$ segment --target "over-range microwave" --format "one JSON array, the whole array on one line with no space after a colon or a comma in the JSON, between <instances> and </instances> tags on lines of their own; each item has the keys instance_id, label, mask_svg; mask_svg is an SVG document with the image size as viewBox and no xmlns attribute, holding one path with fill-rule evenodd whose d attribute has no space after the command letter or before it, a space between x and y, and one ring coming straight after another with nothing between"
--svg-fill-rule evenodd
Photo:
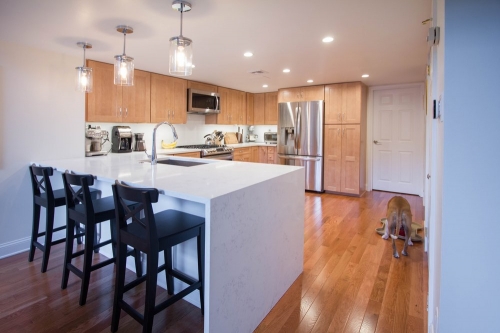
<instances>
[{"instance_id":1,"label":"over-range microwave","mask_svg":"<svg viewBox=\"0 0 500 333\"><path fill-rule=\"evenodd\" d=\"M188 100L187 102L188 106L187 113L206 114L220 113L220 98L218 93L199 90L193 89L188 89Z\"/></svg>"}]
</instances>

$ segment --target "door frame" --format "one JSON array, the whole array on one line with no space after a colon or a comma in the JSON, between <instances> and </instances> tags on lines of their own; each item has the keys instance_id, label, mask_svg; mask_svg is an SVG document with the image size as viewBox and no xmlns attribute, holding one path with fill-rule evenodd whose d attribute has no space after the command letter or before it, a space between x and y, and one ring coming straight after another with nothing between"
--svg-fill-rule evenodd
<instances>
[{"instance_id":1,"label":"door frame","mask_svg":"<svg viewBox=\"0 0 500 333\"><path fill-rule=\"evenodd\" d=\"M367 191L373 191L373 144L372 146L373 138L374 112L374 95L375 91L391 90L396 89L412 88L416 87L419 88L421 99L421 110L423 126L425 130L425 82L420 82L418 83L391 85L373 86L368 88L367 115L367 125L366 148L366 182L365 186ZM424 132L422 146L424 150L423 160L421 161L423 173L425 176L425 140L426 136ZM425 185L425 179L422 179L422 192L418 194L420 197L424 197Z\"/></svg>"}]
</instances>

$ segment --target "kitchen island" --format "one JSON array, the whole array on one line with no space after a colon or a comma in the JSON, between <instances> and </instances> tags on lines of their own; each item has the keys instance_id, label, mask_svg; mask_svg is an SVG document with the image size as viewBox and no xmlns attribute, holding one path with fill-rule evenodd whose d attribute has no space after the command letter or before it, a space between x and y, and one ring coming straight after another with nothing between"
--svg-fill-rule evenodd
<instances>
[{"instance_id":1,"label":"kitchen island","mask_svg":"<svg viewBox=\"0 0 500 333\"><path fill-rule=\"evenodd\" d=\"M189 167L159 164L153 166L147 162L140 163L146 156L142 153L129 153L87 158L47 161L40 164L53 167L58 171L71 170L78 173L89 173L97 176L96 186L102 190L104 196L111 195L111 185L116 179L144 187L156 187L162 192L161 199L154 207L155 212L170 208L205 217L206 223L205 290L204 332L252 332L272 308L302 271L303 263L304 181L304 170L300 167L177 157L160 157L159 161L168 158L178 160L204 162L199 165ZM174 266L196 277L196 252L193 243L180 244L174 252ZM185 298L192 303L199 305L199 297L195 292ZM163 274L159 274L159 284L165 286ZM111 249L103 249L102 254L111 256ZM110 237L105 232L108 228L103 227L103 237Z\"/></svg>"}]
</instances>

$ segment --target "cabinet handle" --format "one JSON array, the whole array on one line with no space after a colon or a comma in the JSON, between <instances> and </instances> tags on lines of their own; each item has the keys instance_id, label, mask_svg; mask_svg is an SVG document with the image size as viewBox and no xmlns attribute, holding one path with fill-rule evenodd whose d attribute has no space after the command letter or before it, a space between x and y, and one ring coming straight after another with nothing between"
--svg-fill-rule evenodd
<instances>
[{"instance_id":1,"label":"cabinet handle","mask_svg":"<svg viewBox=\"0 0 500 333\"><path fill-rule=\"evenodd\" d=\"M340 128L337 129L338 135L340 135L340 130L341 132Z\"/></svg>"},{"instance_id":2,"label":"cabinet handle","mask_svg":"<svg viewBox=\"0 0 500 333\"><path fill-rule=\"evenodd\" d=\"M338 113L337 119L340 121L341 119L341 113Z\"/></svg>"},{"instance_id":3,"label":"cabinet handle","mask_svg":"<svg viewBox=\"0 0 500 333\"><path fill-rule=\"evenodd\" d=\"M343 119L345 122L346 117L346 113L343 113Z\"/></svg>"},{"instance_id":4,"label":"cabinet handle","mask_svg":"<svg viewBox=\"0 0 500 333\"><path fill-rule=\"evenodd\" d=\"M119 111L120 118L122 115L122 109L120 106Z\"/></svg>"},{"instance_id":5,"label":"cabinet handle","mask_svg":"<svg viewBox=\"0 0 500 333\"><path fill-rule=\"evenodd\" d=\"M168 109L168 114L167 119L170 119L170 115L171 111L169 110Z\"/></svg>"},{"instance_id":6,"label":"cabinet handle","mask_svg":"<svg viewBox=\"0 0 500 333\"><path fill-rule=\"evenodd\" d=\"M128 108L125 108L125 117L128 117Z\"/></svg>"},{"instance_id":7,"label":"cabinet handle","mask_svg":"<svg viewBox=\"0 0 500 333\"><path fill-rule=\"evenodd\" d=\"M172 116L174 119L175 115L175 110L172 110Z\"/></svg>"}]
</instances>

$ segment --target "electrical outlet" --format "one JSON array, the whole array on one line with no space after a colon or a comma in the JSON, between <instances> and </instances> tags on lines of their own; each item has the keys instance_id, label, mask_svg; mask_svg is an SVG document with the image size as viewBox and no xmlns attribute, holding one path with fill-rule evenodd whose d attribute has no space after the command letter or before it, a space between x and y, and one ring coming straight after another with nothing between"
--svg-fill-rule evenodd
<instances>
[{"instance_id":1,"label":"electrical outlet","mask_svg":"<svg viewBox=\"0 0 500 333\"><path fill-rule=\"evenodd\" d=\"M428 252L429 246L429 240L428 227L426 226L424 226L424 251L427 252ZM425 221L424 222L425 224Z\"/></svg>"}]
</instances>

